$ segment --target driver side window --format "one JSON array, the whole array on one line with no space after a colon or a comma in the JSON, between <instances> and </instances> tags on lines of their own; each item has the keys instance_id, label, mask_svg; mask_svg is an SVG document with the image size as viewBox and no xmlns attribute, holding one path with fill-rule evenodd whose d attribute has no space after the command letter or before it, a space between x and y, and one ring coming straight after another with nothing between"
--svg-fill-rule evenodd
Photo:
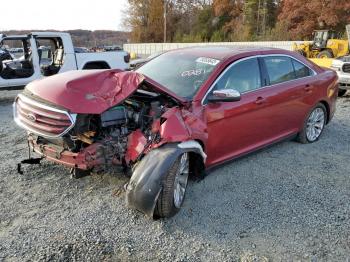
<instances>
[{"instance_id":1,"label":"driver side window","mask_svg":"<svg viewBox=\"0 0 350 262\"><path fill-rule=\"evenodd\" d=\"M230 89L234 89L240 92L240 93L244 93L258 89L261 87L261 79L259 65L257 58L250 58L237 63L232 66L222 75L220 79L217 83L214 89L215 90Z\"/></svg>"}]
</instances>

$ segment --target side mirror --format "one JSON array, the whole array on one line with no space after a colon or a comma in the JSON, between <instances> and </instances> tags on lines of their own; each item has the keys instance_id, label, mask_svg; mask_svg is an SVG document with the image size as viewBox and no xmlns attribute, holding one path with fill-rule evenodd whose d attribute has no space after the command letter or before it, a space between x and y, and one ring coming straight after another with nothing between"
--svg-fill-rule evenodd
<instances>
[{"instance_id":1,"label":"side mirror","mask_svg":"<svg viewBox=\"0 0 350 262\"><path fill-rule=\"evenodd\" d=\"M213 91L213 94L208 97L208 101L211 102L231 102L240 101L241 97L241 96L240 92L234 89L223 89L221 90L217 90Z\"/></svg>"}]
</instances>

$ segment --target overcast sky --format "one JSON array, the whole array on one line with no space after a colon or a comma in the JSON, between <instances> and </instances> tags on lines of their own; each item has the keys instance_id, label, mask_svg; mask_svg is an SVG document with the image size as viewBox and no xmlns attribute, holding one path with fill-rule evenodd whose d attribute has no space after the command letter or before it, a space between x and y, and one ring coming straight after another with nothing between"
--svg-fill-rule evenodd
<instances>
[{"instance_id":1,"label":"overcast sky","mask_svg":"<svg viewBox=\"0 0 350 262\"><path fill-rule=\"evenodd\" d=\"M0 31L12 29L20 30L41 29L46 29L65 30L76 29L99 30L97 29L118 30L123 29L122 24L122 14L125 9L127 0L58 0L54 1L50 0L16 0L12 1L8 0L1 1L0 8L1 12L0 17Z\"/></svg>"}]
</instances>

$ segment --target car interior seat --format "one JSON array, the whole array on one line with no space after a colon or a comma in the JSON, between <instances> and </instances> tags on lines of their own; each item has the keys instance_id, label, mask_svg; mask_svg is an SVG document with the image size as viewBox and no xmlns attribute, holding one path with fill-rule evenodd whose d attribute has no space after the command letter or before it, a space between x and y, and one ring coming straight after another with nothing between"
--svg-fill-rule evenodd
<instances>
[{"instance_id":1,"label":"car interior seat","mask_svg":"<svg viewBox=\"0 0 350 262\"><path fill-rule=\"evenodd\" d=\"M60 69L63 64L64 55L64 51L63 47L60 47L56 49L53 55L53 59L52 64L48 66L44 66L41 68L44 76L50 76L58 73Z\"/></svg>"}]
</instances>

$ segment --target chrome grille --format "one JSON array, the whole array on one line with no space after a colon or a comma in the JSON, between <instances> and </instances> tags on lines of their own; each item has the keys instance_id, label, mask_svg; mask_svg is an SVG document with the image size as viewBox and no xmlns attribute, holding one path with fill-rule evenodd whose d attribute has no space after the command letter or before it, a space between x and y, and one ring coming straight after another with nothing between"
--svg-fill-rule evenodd
<instances>
[{"instance_id":1,"label":"chrome grille","mask_svg":"<svg viewBox=\"0 0 350 262\"><path fill-rule=\"evenodd\" d=\"M21 127L31 132L45 137L54 138L59 137L67 133L75 124L76 114L70 114L66 111L54 108L37 102L21 94L16 98L14 105L14 119L17 124Z\"/></svg>"},{"instance_id":2,"label":"chrome grille","mask_svg":"<svg viewBox=\"0 0 350 262\"><path fill-rule=\"evenodd\" d=\"M348 73L350 73L350 63L345 63L342 68L343 72Z\"/></svg>"}]
</instances>

